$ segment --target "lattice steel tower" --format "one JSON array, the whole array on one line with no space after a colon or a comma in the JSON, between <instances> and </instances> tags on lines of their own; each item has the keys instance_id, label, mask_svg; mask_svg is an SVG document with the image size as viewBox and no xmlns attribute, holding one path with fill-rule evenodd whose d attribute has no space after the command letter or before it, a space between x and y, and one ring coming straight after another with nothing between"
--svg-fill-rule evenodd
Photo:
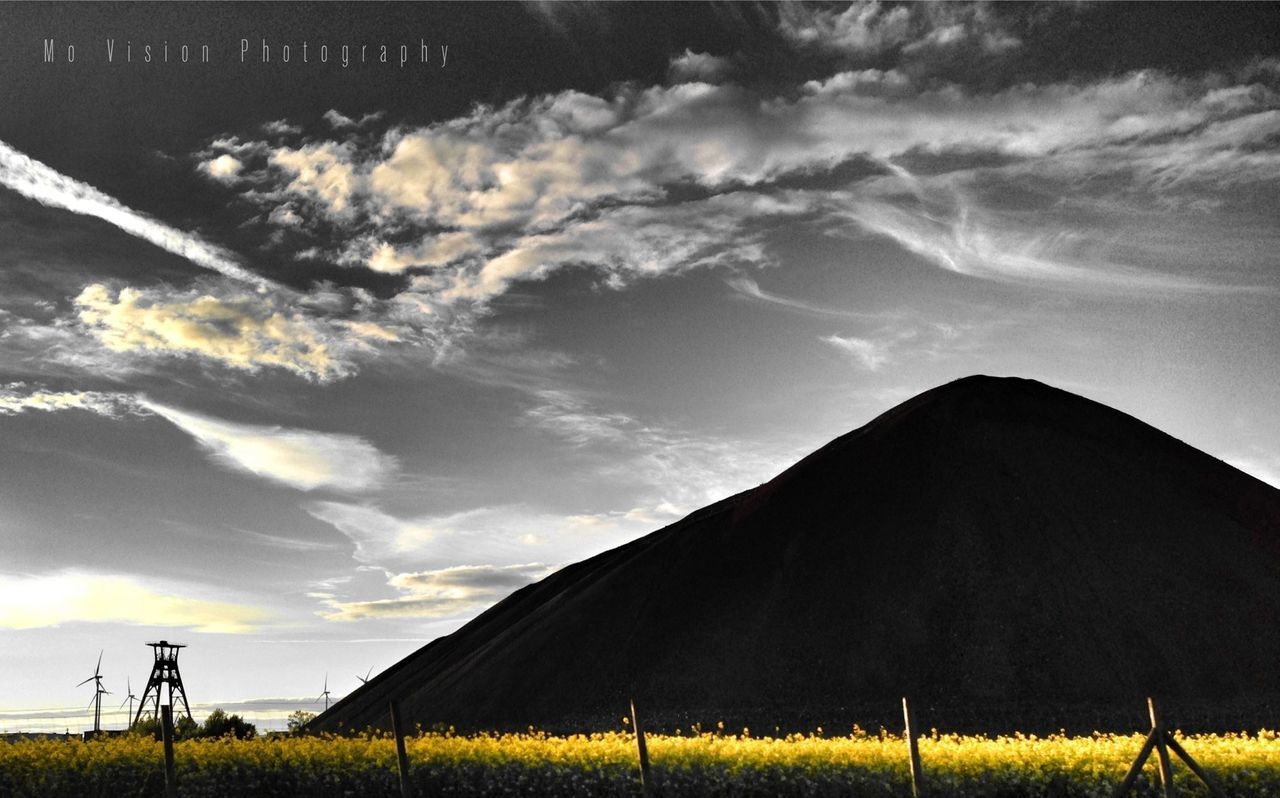
<instances>
[{"instance_id":1,"label":"lattice steel tower","mask_svg":"<svg viewBox=\"0 0 1280 798\"><path fill-rule=\"evenodd\" d=\"M158 719L160 712L162 687L167 684L169 688L169 705L177 709L174 697L181 700L182 708L190 720L191 714L177 663L178 653L185 645L163 641L146 643L154 649L155 659L154 665L133 721L136 725L151 704L149 715Z\"/></svg>"}]
</instances>

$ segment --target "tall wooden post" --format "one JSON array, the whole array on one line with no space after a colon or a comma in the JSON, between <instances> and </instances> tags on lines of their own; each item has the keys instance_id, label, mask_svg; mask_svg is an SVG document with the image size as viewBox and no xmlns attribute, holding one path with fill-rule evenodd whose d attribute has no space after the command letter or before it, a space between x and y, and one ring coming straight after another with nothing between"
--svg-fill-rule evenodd
<instances>
[{"instance_id":1,"label":"tall wooden post","mask_svg":"<svg viewBox=\"0 0 1280 798\"><path fill-rule=\"evenodd\" d=\"M171 704L163 704L161 708L161 727L165 765L164 776L166 798L177 798L177 786L176 769L174 755L174 733Z\"/></svg>"},{"instance_id":2,"label":"tall wooden post","mask_svg":"<svg viewBox=\"0 0 1280 798\"><path fill-rule=\"evenodd\" d=\"M400 708L397 700L392 699L389 704L393 732L396 744L399 778L402 798L412 798L413 792L409 776L409 766L402 725Z\"/></svg>"},{"instance_id":3,"label":"tall wooden post","mask_svg":"<svg viewBox=\"0 0 1280 798\"><path fill-rule=\"evenodd\" d=\"M913 798L919 798L924 790L922 769L914 720L906 696L902 700L905 729L905 736L908 744L912 793Z\"/></svg>"},{"instance_id":4,"label":"tall wooden post","mask_svg":"<svg viewBox=\"0 0 1280 798\"><path fill-rule=\"evenodd\" d=\"M651 796L653 790L651 773L644 731L639 720L634 699L630 703L632 724L636 735L639 761L642 792L643 796Z\"/></svg>"},{"instance_id":5,"label":"tall wooden post","mask_svg":"<svg viewBox=\"0 0 1280 798\"><path fill-rule=\"evenodd\" d=\"M1166 731L1159 721L1153 699L1148 696L1148 705L1153 734L1156 742L1156 751L1158 758L1160 779L1164 798L1174 798L1176 791L1174 786L1169 755L1165 737Z\"/></svg>"}]
</instances>

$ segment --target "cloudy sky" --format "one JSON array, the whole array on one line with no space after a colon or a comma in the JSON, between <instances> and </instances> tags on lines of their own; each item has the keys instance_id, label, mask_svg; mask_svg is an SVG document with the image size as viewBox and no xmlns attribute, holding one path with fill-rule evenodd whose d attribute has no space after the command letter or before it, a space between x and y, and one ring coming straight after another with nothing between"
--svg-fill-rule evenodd
<instances>
[{"instance_id":1,"label":"cloudy sky","mask_svg":"<svg viewBox=\"0 0 1280 798\"><path fill-rule=\"evenodd\" d=\"M81 706L93 693L77 687L101 649L107 690L145 682L152 639L181 640L188 693L197 702L315 696L324 678L337 696L522 585L770 477L795 459L919 391L970 373L1031 376L1124 410L1280 486L1280 347L1280 50L1275 5L869 5L840 6L368 5L25 5L0 8L0 701L0 710Z\"/></svg>"}]
</instances>

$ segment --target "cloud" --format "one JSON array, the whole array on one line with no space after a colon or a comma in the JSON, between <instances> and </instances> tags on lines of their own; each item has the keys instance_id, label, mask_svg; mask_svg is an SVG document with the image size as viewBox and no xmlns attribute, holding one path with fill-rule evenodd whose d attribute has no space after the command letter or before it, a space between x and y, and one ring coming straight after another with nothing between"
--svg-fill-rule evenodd
<instances>
[{"instance_id":1,"label":"cloud","mask_svg":"<svg viewBox=\"0 0 1280 798\"><path fill-rule=\"evenodd\" d=\"M607 211L590 220L574 223L555 233L530 235L516 241L508 251L483 263L477 270L458 272L439 294L446 302L460 299L483 301L503 293L513 281L539 279L565 265L592 265L607 276L611 286L619 287L635 277L665 274L713 264L760 265L769 262L759 234L746 228L752 220L795 215L807 210L803 204L749 192L737 192L679 205L651 207L636 206Z\"/></svg>"},{"instance_id":2,"label":"cloud","mask_svg":"<svg viewBox=\"0 0 1280 798\"><path fill-rule=\"evenodd\" d=\"M367 114L356 120L343 114L335 109L330 109L321 116L334 130L358 128L362 127L381 118L384 114L380 112Z\"/></svg>"},{"instance_id":3,"label":"cloud","mask_svg":"<svg viewBox=\"0 0 1280 798\"><path fill-rule=\"evenodd\" d=\"M182 292L153 289L122 288L117 291L97 282L84 288L74 300L82 324L109 350L120 353L136 352L180 357L195 356L249 372L265 367L280 367L312 380L325 381L347 375L353 366L339 351L344 349L331 328L269 296L237 292L223 298L197 290Z\"/></svg>"},{"instance_id":4,"label":"cloud","mask_svg":"<svg viewBox=\"0 0 1280 798\"><path fill-rule=\"evenodd\" d=\"M832 194L832 212L850 219L865 231L891 239L906 250L943 269L963 275L1013 283L1055 285L1071 289L1173 293L1259 291L1259 286L1227 281L1217 274L1197 275L1176 274L1123 262L1115 253L1114 233L1105 228L1096 231L1060 220L1070 215L1051 209L990 209L976 194L973 175L950 175L934 178L916 178L898 166L895 176L875 179L843 196Z\"/></svg>"},{"instance_id":5,"label":"cloud","mask_svg":"<svg viewBox=\"0 0 1280 798\"><path fill-rule=\"evenodd\" d=\"M843 8L792 3L782 4L779 9L778 30L784 38L801 47L858 60L869 60L894 51L901 59L927 64L930 59L964 50L970 56L998 56L1020 48L1022 43L1018 36L1008 30L987 3L888 5L877 2L853 2Z\"/></svg>"},{"instance_id":6,"label":"cloud","mask_svg":"<svg viewBox=\"0 0 1280 798\"><path fill-rule=\"evenodd\" d=\"M459 579L471 572L449 570L457 566L479 561L502 567L523 567L522 563L575 561L616 546L675 521L693 509L763 482L796 458L802 447L792 447L772 453L746 443L703 438L651 423L644 423L624 413L604 411L571 391L547 390L535 392L536 403L525 412L526 423L567 443L592 485L616 483L636 499L630 509L588 513L559 513L547 508L524 505L496 505L446 513L401 517L373 505L334 501L314 501L303 506L310 515L336 528L353 543L355 560L399 573L424 566ZM425 614L463 612L434 594L349 602L328 590L318 596L341 616L364 617L374 614ZM566 471L564 480L579 478L573 471ZM440 586L442 577L429 580L431 586Z\"/></svg>"},{"instance_id":7,"label":"cloud","mask_svg":"<svg viewBox=\"0 0 1280 798\"><path fill-rule=\"evenodd\" d=\"M836 335L830 335L820 339L852 357L856 362L869 371L877 371L883 366L890 361L889 350L892 342L884 341L879 341L853 337L843 337Z\"/></svg>"},{"instance_id":8,"label":"cloud","mask_svg":"<svg viewBox=\"0 0 1280 798\"><path fill-rule=\"evenodd\" d=\"M556 569L540 563L501 566L489 565L466 565L435 570L395 574L387 583L404 594L396 598L368 601L345 602L332 600L326 602L332 610L321 614L328 620L351 621L383 617L415 617L438 618L467 614L488 607L520 588L544 578Z\"/></svg>"},{"instance_id":9,"label":"cloud","mask_svg":"<svg viewBox=\"0 0 1280 798\"><path fill-rule=\"evenodd\" d=\"M332 127L336 129L347 128L356 126L356 122L335 109L330 109L323 114L323 119Z\"/></svg>"},{"instance_id":10,"label":"cloud","mask_svg":"<svg viewBox=\"0 0 1280 798\"><path fill-rule=\"evenodd\" d=\"M698 435L672 426L642 420L625 413L602 410L580 394L561 390L542 390L535 393L536 403L524 412L526 423L553 435L580 450L579 454L587 458L592 480L612 482L629 489L635 495L635 513L625 520L658 519L672 520L680 515L764 482L806 453L802 447L776 446Z\"/></svg>"},{"instance_id":11,"label":"cloud","mask_svg":"<svg viewBox=\"0 0 1280 798\"><path fill-rule=\"evenodd\" d=\"M468 557L503 563L525 562L535 550L543 556L558 552L565 555L584 542L573 535L582 526L572 518L521 505L480 507L453 513L401 518L370 505L331 501L314 501L303 508L315 518L333 526L355 544L353 555L358 562L385 567L398 564L428 564L440 567L454 566L461 551ZM624 538L595 534L597 540L621 542Z\"/></svg>"},{"instance_id":12,"label":"cloud","mask_svg":"<svg viewBox=\"0 0 1280 798\"><path fill-rule=\"evenodd\" d=\"M346 215L357 186L357 180L350 147L345 144L328 142L306 145L297 149L284 147L271 152L270 163L292 177L286 188L289 192L314 200L334 215L340 217Z\"/></svg>"},{"instance_id":13,"label":"cloud","mask_svg":"<svg viewBox=\"0 0 1280 798\"><path fill-rule=\"evenodd\" d=\"M833 8L816 8L798 3L780 5L778 28L782 35L794 43L831 52L874 55L892 47L906 43L910 37L911 13L906 5L887 8L876 2L855 2L840 10Z\"/></svg>"},{"instance_id":14,"label":"cloud","mask_svg":"<svg viewBox=\"0 0 1280 798\"><path fill-rule=\"evenodd\" d=\"M877 313L863 313L826 307L764 291L755 280L744 276L737 276L726 280L726 284L739 295L763 302L801 311L809 315L855 318L877 318L885 315Z\"/></svg>"},{"instance_id":15,"label":"cloud","mask_svg":"<svg viewBox=\"0 0 1280 798\"><path fill-rule=\"evenodd\" d=\"M208 175L221 182L234 182L243 168L243 163L233 156L225 153L216 157L201 163L201 167Z\"/></svg>"},{"instance_id":16,"label":"cloud","mask_svg":"<svg viewBox=\"0 0 1280 798\"><path fill-rule=\"evenodd\" d=\"M14 415L30 410L50 412L72 409L80 409L113 418L141 412L134 397L128 394L92 391L52 391L44 390L24 391L25 386L21 383L13 383L0 389L0 415Z\"/></svg>"},{"instance_id":17,"label":"cloud","mask_svg":"<svg viewBox=\"0 0 1280 798\"><path fill-rule=\"evenodd\" d=\"M398 470L397 460L358 436L284 427L242 424L181 410L142 397L123 393L37 390L26 392L21 382L0 389L0 415L12 415L31 410L50 412L79 408L111 418L157 415L192 437L220 465L239 472L248 473L306 491L323 488L351 492L363 492L383 486ZM285 547L304 548L306 543L245 530L245 534Z\"/></svg>"},{"instance_id":18,"label":"cloud","mask_svg":"<svg viewBox=\"0 0 1280 798\"><path fill-rule=\"evenodd\" d=\"M369 269L378 272L391 274L400 273L412 268L439 267L481 252L485 249L484 243L472 233L463 231L442 233L425 237L417 245L398 248L383 241L376 244L365 262Z\"/></svg>"},{"instance_id":19,"label":"cloud","mask_svg":"<svg viewBox=\"0 0 1280 798\"><path fill-rule=\"evenodd\" d=\"M267 134L276 136L295 135L299 134L303 132L303 128L299 126L291 124L284 119L265 122L261 125L261 129Z\"/></svg>"},{"instance_id":20,"label":"cloud","mask_svg":"<svg viewBox=\"0 0 1280 798\"><path fill-rule=\"evenodd\" d=\"M669 78L674 83L700 82L709 83L717 83L725 79L732 71L732 64L729 59L702 53L696 53L687 49L682 55L672 58L669 67Z\"/></svg>"},{"instance_id":21,"label":"cloud","mask_svg":"<svg viewBox=\"0 0 1280 798\"><path fill-rule=\"evenodd\" d=\"M164 587L156 589L131 576L65 571L40 575L0 575L0 628L25 629L48 627L74 622L119 623L160 627L184 627L203 633L247 633L253 631L269 617L266 611L252 606L188 597Z\"/></svg>"},{"instance_id":22,"label":"cloud","mask_svg":"<svg viewBox=\"0 0 1280 798\"><path fill-rule=\"evenodd\" d=\"M130 234L187 259L197 265L237 280L259 286L269 286L268 281L244 268L233 254L192 234L171 227L127 207L91 186L68 177L0 142L0 184L42 204L101 219Z\"/></svg>"},{"instance_id":23,"label":"cloud","mask_svg":"<svg viewBox=\"0 0 1280 798\"><path fill-rule=\"evenodd\" d=\"M305 491L326 488L349 492L362 492L380 487L396 472L396 461L362 438L356 436L274 426L264 426L236 423L183 411L143 399L140 404L193 437L219 464L232 470L255 475Z\"/></svg>"},{"instance_id":24,"label":"cloud","mask_svg":"<svg viewBox=\"0 0 1280 798\"><path fill-rule=\"evenodd\" d=\"M1065 220L1061 237L1037 231L1000 203L999 189L1020 181L1048 181L1064 199L1078 195L1080 186L1113 186L1111 200L1138 211L1157 202L1204 203L1233 185L1280 177L1280 158L1268 144L1280 130L1280 95L1260 77L1178 77L1146 70L1085 83L1021 84L987 92L915 73L902 64L843 70L775 94L729 82L643 87L627 83L600 97L573 91L517 99L432 125L273 149L270 169L245 196L289 201L303 231L319 219L349 233L334 259L385 273L422 272L411 285L426 306L481 306L519 281L540 279L567 265L590 265L619 287L631 279L729 263L770 263L759 223L780 216L813 216L826 230L867 231L887 237L941 268L979 279L1131 291L1198 291L1225 281L1219 273L1199 281L1081 252L1102 233L1077 218ZM1017 46L992 13L981 6L930 11L866 4L839 11L786 6L779 12L794 41L836 41L844 47L920 52L964 45L995 53ZM892 175L847 177L839 187L803 188L859 159L877 163ZM711 56L689 52L675 59L673 76L720 65ZM994 183L990 192L968 190L979 177Z\"/></svg>"}]
</instances>

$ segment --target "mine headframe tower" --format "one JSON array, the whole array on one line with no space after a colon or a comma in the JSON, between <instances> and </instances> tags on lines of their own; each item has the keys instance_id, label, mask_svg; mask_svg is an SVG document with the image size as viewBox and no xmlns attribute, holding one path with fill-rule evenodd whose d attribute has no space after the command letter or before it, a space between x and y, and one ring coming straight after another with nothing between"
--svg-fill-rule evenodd
<instances>
[{"instance_id":1,"label":"mine headframe tower","mask_svg":"<svg viewBox=\"0 0 1280 798\"><path fill-rule=\"evenodd\" d=\"M177 701L180 700L182 709L188 718L193 721L177 663L179 650L186 645L162 641L146 643L153 648L155 657L154 665L143 695L140 700L134 720L135 725L146 713L155 719L160 717L161 694L165 684L169 687L168 704L177 710Z\"/></svg>"}]
</instances>

